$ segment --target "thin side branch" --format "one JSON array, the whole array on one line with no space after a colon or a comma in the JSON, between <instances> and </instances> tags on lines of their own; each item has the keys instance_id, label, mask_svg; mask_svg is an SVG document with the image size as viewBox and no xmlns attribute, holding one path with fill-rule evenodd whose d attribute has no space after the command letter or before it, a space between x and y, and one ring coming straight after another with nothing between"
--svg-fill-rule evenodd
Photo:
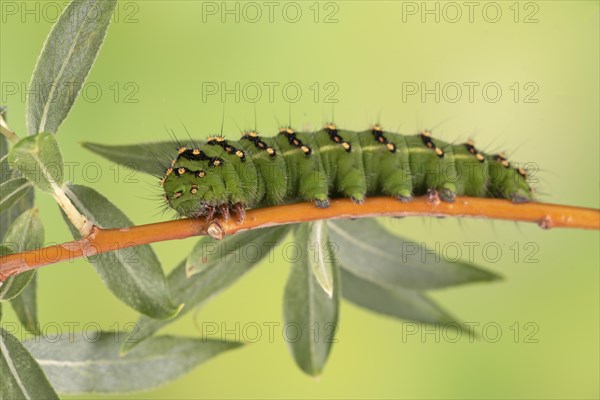
<instances>
[{"instance_id":1,"label":"thin side branch","mask_svg":"<svg viewBox=\"0 0 600 400\"><path fill-rule=\"evenodd\" d=\"M2 115L0 115L0 133L6 137L10 142L14 144L18 142L19 138L15 132L11 129Z\"/></svg>"},{"instance_id":2,"label":"thin side branch","mask_svg":"<svg viewBox=\"0 0 600 400\"><path fill-rule=\"evenodd\" d=\"M65 191L60 187L50 178L50 180L53 191L52 195L57 203L61 208L69 220L78 231L82 237L87 237L92 233L93 226L92 222L87 220L87 218L77 210L65 192L68 188L64 186Z\"/></svg>"},{"instance_id":3,"label":"thin side branch","mask_svg":"<svg viewBox=\"0 0 600 400\"><path fill-rule=\"evenodd\" d=\"M52 195L58 204L63 210L68 218L73 224L82 236L87 236L91 233L92 225L75 207L65 193L62 188L58 186L51 176L47 175L46 171L42 169L42 172L45 176L46 180L50 183L53 191ZM0 133L6 137L11 142L15 144L20 140L14 131L10 128L2 115L0 115ZM3 277L0 271L0 279Z\"/></svg>"},{"instance_id":4,"label":"thin side branch","mask_svg":"<svg viewBox=\"0 0 600 400\"><path fill-rule=\"evenodd\" d=\"M454 203L434 201L426 197L416 198L413 202L404 203L389 197L376 197L368 199L363 205L358 205L347 199L333 199L330 207L325 209L317 208L311 203L301 203L250 210L242 224L232 220L226 221L218 220L209 222L204 219L184 219L118 229L102 229L94 226L89 236L79 240L26 252L0 257L0 280L45 265L82 257L88 257L114 250L162 241L187 238L193 236L208 235L218 238L241 231L279 225L306 222L323 219L339 219L392 216L396 217L411 216L427 216L442 217L447 216L483 218L536 223L543 228L574 228L600 230L600 210L540 203L514 204L507 200L497 199L458 197Z\"/></svg>"}]
</instances>

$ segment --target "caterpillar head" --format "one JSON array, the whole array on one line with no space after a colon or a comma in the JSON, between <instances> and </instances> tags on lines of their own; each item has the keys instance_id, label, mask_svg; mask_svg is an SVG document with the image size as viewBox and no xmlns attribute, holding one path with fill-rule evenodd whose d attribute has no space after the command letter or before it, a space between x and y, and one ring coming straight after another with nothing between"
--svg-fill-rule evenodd
<instances>
[{"instance_id":1,"label":"caterpillar head","mask_svg":"<svg viewBox=\"0 0 600 400\"><path fill-rule=\"evenodd\" d=\"M164 189L165 200L179 215L187 217L198 217L210 215L211 210L215 207L228 202L226 187L222 169L224 162L221 158L208 156L202 151L197 148L189 149L182 147L176 160L173 160L172 165L166 172L165 177L160 181Z\"/></svg>"}]
</instances>

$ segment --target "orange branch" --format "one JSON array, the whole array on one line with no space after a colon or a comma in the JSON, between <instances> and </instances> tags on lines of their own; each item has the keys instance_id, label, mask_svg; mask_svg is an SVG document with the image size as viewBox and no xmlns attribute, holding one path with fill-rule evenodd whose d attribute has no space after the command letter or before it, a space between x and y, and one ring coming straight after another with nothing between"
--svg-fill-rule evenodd
<instances>
[{"instance_id":1,"label":"orange branch","mask_svg":"<svg viewBox=\"0 0 600 400\"><path fill-rule=\"evenodd\" d=\"M434 201L425 197L416 198L413 202L404 203L389 197L376 197L368 199L363 205L356 205L348 199L333 199L329 208L323 209L317 208L311 203L301 203L250 210L241 224L234 220L225 221L217 220L209 223L204 219L184 219L118 229L102 229L94 226L91 234L85 238L75 241L25 252L0 257L0 280L45 265L86 256L91 256L119 249L157 242L209 234L214 237L220 238L240 231L278 225L306 222L322 219L377 217L388 216L448 216L485 218L536 223L546 229L558 227L600 230L600 210L567 206L538 203L514 204L507 200L497 199L458 197L454 203Z\"/></svg>"}]
</instances>

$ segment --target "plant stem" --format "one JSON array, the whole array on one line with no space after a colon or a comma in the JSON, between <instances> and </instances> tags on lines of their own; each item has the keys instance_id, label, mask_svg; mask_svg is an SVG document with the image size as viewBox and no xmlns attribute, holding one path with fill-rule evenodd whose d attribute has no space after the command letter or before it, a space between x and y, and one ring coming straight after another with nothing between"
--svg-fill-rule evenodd
<instances>
[{"instance_id":1,"label":"plant stem","mask_svg":"<svg viewBox=\"0 0 600 400\"><path fill-rule=\"evenodd\" d=\"M396 216L429 216L440 217L447 216L484 218L538 223L544 229L563 227L600 230L600 210L568 206L539 203L514 204L507 200L482 198L458 197L454 203L437 202L425 197L416 198L413 202L404 203L389 197L369 198L363 205L358 205L347 199L333 199L329 208L323 209L317 208L311 203L300 203L249 210L243 223L232 220L226 221L218 220L209 222L204 219L184 219L118 229L102 229L94 226L90 234L82 239L62 244L16 254L0 257L0 280L45 265L82 257L87 257L119 249L157 242L191 237L208 234L218 238L245 230L325 219L335 219Z\"/></svg>"},{"instance_id":2,"label":"plant stem","mask_svg":"<svg viewBox=\"0 0 600 400\"><path fill-rule=\"evenodd\" d=\"M76 229L78 230L82 237L86 237L90 235L92 231L93 225L90 221L77 210L66 194L56 183L52 182L52 187L53 191L52 196Z\"/></svg>"},{"instance_id":3,"label":"plant stem","mask_svg":"<svg viewBox=\"0 0 600 400\"><path fill-rule=\"evenodd\" d=\"M14 144L18 142L20 140L18 136L14 131L10 128L2 115L0 115L0 133L6 137L10 142Z\"/></svg>"}]
</instances>

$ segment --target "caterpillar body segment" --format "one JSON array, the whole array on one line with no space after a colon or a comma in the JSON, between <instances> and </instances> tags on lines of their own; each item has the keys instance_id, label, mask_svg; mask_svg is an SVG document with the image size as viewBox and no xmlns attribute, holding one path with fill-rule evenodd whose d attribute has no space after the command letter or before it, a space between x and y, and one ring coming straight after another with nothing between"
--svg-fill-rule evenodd
<instances>
[{"instance_id":1,"label":"caterpillar body segment","mask_svg":"<svg viewBox=\"0 0 600 400\"><path fill-rule=\"evenodd\" d=\"M240 216L245 209L303 201L314 201L319 208L328 206L330 197L347 197L360 204L369 196L386 195L408 202L414 196L435 192L444 201L453 201L456 195L504 198L517 202L532 201L532 191L527 182L527 172L522 168L516 168L501 154L485 154L476 149L473 143L450 144L435 138L427 130L413 136L383 131L378 125L368 130L359 132L338 129L335 125L329 124L317 132L297 132L290 128L282 128L274 137L264 137L255 132L245 133L240 140L235 141L213 136L197 147L182 147L162 181L166 201L180 215L189 217L212 216L217 212L226 218L233 207Z\"/></svg>"}]
</instances>

